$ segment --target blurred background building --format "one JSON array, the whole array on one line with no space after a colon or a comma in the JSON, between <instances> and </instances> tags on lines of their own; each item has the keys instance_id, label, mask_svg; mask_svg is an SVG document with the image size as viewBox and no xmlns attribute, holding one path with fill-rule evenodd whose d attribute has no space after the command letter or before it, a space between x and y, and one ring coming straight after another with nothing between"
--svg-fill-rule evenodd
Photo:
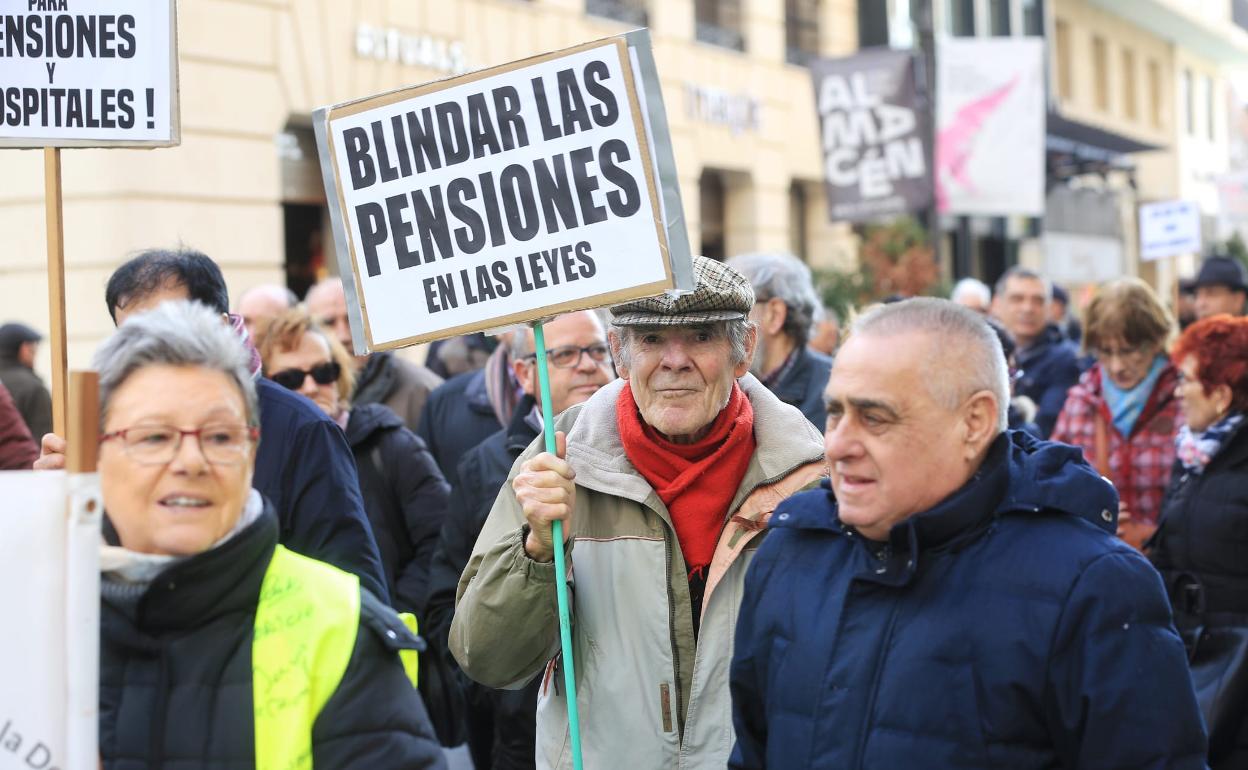
<instances>
[{"instance_id":1,"label":"blurred background building","mask_svg":"<svg viewBox=\"0 0 1248 770\"><path fill-rule=\"evenodd\" d=\"M1232 67L1248 60L1248 0L934 0L928 14L921 0L271 0L181 0L179 18L182 146L156 150L67 150L63 152L70 364L82 367L111 326L102 298L106 277L129 253L145 247L184 244L203 250L222 264L234 296L261 282L283 282L297 292L337 269L309 118L313 108L493 65L647 25L651 29L680 177L687 227L695 250L715 258L758 249L790 249L821 271L854 272L863 230L827 220L812 80L805 64L811 57L847 55L865 46L913 47L925 37L920 22L929 18L936 36L1045 36L1048 61L1047 211L1044 217L945 217L938 258L943 285L970 274L990 282L1018 261L1049 271L1063 284L1087 284L1120 274L1140 274L1166 292L1178 274L1191 274L1196 257L1141 263L1134 213L1141 202L1182 198L1199 202L1210 245L1248 218L1248 203L1239 219L1222 213L1235 147L1248 168L1248 141L1234 138L1246 115L1228 84ZM47 328L41 152L0 150L0 279L5 317Z\"/></svg>"}]
</instances>

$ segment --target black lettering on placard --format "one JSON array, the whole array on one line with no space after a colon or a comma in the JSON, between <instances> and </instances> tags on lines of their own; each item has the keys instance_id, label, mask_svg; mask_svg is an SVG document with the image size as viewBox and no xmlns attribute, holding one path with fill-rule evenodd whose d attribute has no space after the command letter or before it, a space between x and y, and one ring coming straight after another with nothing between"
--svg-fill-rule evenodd
<instances>
[{"instance_id":1,"label":"black lettering on placard","mask_svg":"<svg viewBox=\"0 0 1248 770\"><path fill-rule=\"evenodd\" d=\"M373 160L369 150L368 134L363 128L354 127L344 130L343 139L346 149L352 188L356 190L373 185L376 181L376 173Z\"/></svg>"},{"instance_id":2,"label":"black lettering on placard","mask_svg":"<svg viewBox=\"0 0 1248 770\"><path fill-rule=\"evenodd\" d=\"M403 212L410 207L410 198L404 194L387 197L385 201L395 256L400 269L421 265L420 254L411 250L408 245L408 240L413 234L414 230L413 225L403 218Z\"/></svg>"},{"instance_id":3,"label":"black lettering on placard","mask_svg":"<svg viewBox=\"0 0 1248 770\"><path fill-rule=\"evenodd\" d=\"M590 256L591 246L587 241L580 241L575 246L575 252L579 262L579 273L582 278L592 278L596 273L596 266L593 260Z\"/></svg>"},{"instance_id":4,"label":"black lettering on placard","mask_svg":"<svg viewBox=\"0 0 1248 770\"><path fill-rule=\"evenodd\" d=\"M527 130L523 119L520 114L521 104L518 93L513 86L505 86L493 90L493 98L503 149L510 150L528 145Z\"/></svg>"},{"instance_id":5,"label":"black lettering on placard","mask_svg":"<svg viewBox=\"0 0 1248 770\"><path fill-rule=\"evenodd\" d=\"M638 211L641 201L636 181L617 164L630 159L628 147L622 140L610 139L603 143L599 150L599 167L604 178L615 185L619 190L606 193L606 200L614 215L621 218L630 217Z\"/></svg>"},{"instance_id":6,"label":"black lettering on placard","mask_svg":"<svg viewBox=\"0 0 1248 770\"><path fill-rule=\"evenodd\" d=\"M440 185L435 185L428 189L428 197L424 191L417 190L412 193L415 212L415 220L421 244L421 252L425 264L435 262L434 247L435 241L443 259L454 255L451 243L449 223L445 214Z\"/></svg>"},{"instance_id":7,"label":"black lettering on placard","mask_svg":"<svg viewBox=\"0 0 1248 770\"><path fill-rule=\"evenodd\" d=\"M513 289L510 277L507 270L508 266L505 261L499 260L491 264L491 272L494 278L495 288L499 296L506 297L510 296Z\"/></svg>"},{"instance_id":8,"label":"black lettering on placard","mask_svg":"<svg viewBox=\"0 0 1248 770\"><path fill-rule=\"evenodd\" d=\"M415 151L415 168L418 173L423 173L428 169L437 169L441 167L441 161L438 149L435 124L431 108L427 107L421 111L419 119L415 111L406 112L406 119L410 144Z\"/></svg>"},{"instance_id":9,"label":"black lettering on placard","mask_svg":"<svg viewBox=\"0 0 1248 770\"><path fill-rule=\"evenodd\" d=\"M504 209L508 222L508 228L513 237L522 241L531 240L536 234L540 226L540 220L534 202L531 180L527 170L518 164L506 166L500 177L500 192Z\"/></svg>"},{"instance_id":10,"label":"black lettering on placard","mask_svg":"<svg viewBox=\"0 0 1248 770\"><path fill-rule=\"evenodd\" d=\"M538 114L543 140L548 141L561 137L562 133L552 122L543 78L539 76L531 79L531 85Z\"/></svg>"},{"instance_id":11,"label":"black lettering on placard","mask_svg":"<svg viewBox=\"0 0 1248 770\"><path fill-rule=\"evenodd\" d=\"M479 176L486 212L486 216L491 236L491 245L497 247L505 244L505 235L503 231L502 222L499 205L493 181L494 177L493 172L484 172Z\"/></svg>"},{"instance_id":12,"label":"black lettering on placard","mask_svg":"<svg viewBox=\"0 0 1248 770\"><path fill-rule=\"evenodd\" d=\"M560 218L564 228L570 229L578 226L576 206L570 186L563 156L557 154L548 160L539 158L534 165L537 196L541 201L546 221L546 232L551 235L560 229Z\"/></svg>"},{"instance_id":13,"label":"black lettering on placard","mask_svg":"<svg viewBox=\"0 0 1248 770\"><path fill-rule=\"evenodd\" d=\"M389 151L385 143L382 125L382 121L375 121L370 125L377 156L377 164L382 182L388 182L399 178L398 168L392 165L389 158Z\"/></svg>"},{"instance_id":14,"label":"black lettering on placard","mask_svg":"<svg viewBox=\"0 0 1248 770\"><path fill-rule=\"evenodd\" d=\"M584 70L585 90L600 103L590 108L595 123L600 127L607 127L615 124L619 115L619 109L614 94L609 87L603 86L601 82L609 78L609 72L606 63L600 60L595 60L588 63Z\"/></svg>"},{"instance_id":15,"label":"black lettering on placard","mask_svg":"<svg viewBox=\"0 0 1248 770\"><path fill-rule=\"evenodd\" d=\"M558 72L556 76L558 86L562 116L562 130L564 135L569 135L578 131L590 130L592 125L574 69L566 69Z\"/></svg>"},{"instance_id":16,"label":"black lettering on placard","mask_svg":"<svg viewBox=\"0 0 1248 770\"><path fill-rule=\"evenodd\" d=\"M480 158L487 154L496 154L502 151L492 122L484 93L471 94L467 99L469 129L473 146L472 158Z\"/></svg>"},{"instance_id":17,"label":"black lettering on placard","mask_svg":"<svg viewBox=\"0 0 1248 770\"><path fill-rule=\"evenodd\" d=\"M375 202L369 202L357 206L355 210L358 224L360 231L367 272L371 278L380 274L380 269L377 254L377 248L387 240L388 236L385 219L385 214L381 205Z\"/></svg>"},{"instance_id":18,"label":"black lettering on placard","mask_svg":"<svg viewBox=\"0 0 1248 770\"><path fill-rule=\"evenodd\" d=\"M118 18L118 36L121 40L123 44L117 47L117 56L128 59L134 57L136 50L136 41L134 36L135 18L129 15L123 15Z\"/></svg>"},{"instance_id":19,"label":"black lettering on placard","mask_svg":"<svg viewBox=\"0 0 1248 770\"><path fill-rule=\"evenodd\" d=\"M435 111L438 121L439 138L446 166L458 164L468 159L471 154L471 147L468 141L464 126L463 117L458 105L452 101L435 106Z\"/></svg>"},{"instance_id":20,"label":"black lettering on placard","mask_svg":"<svg viewBox=\"0 0 1248 770\"><path fill-rule=\"evenodd\" d=\"M592 147L586 147L571 151L569 155L581 212L585 224L593 224L603 221L608 217L605 207L595 204L593 194L599 187L598 179L587 171L587 165L594 162L594 151Z\"/></svg>"},{"instance_id":21,"label":"black lettering on placard","mask_svg":"<svg viewBox=\"0 0 1248 770\"><path fill-rule=\"evenodd\" d=\"M405 178L412 174L412 162L410 150L410 145L407 141L405 136L403 116L396 115L391 117L391 128L396 141L396 154L399 165L400 175Z\"/></svg>"},{"instance_id":22,"label":"black lettering on placard","mask_svg":"<svg viewBox=\"0 0 1248 770\"><path fill-rule=\"evenodd\" d=\"M482 219L475 209L467 205L466 200L476 198L477 194L470 180L463 178L456 178L447 185L447 195L450 214L465 225L454 230L456 244L462 253L473 254L484 248L486 236Z\"/></svg>"},{"instance_id":23,"label":"black lettering on placard","mask_svg":"<svg viewBox=\"0 0 1248 770\"><path fill-rule=\"evenodd\" d=\"M441 274L422 279L422 285L425 295L428 312L433 313L458 307L458 298L454 286L453 276L449 274Z\"/></svg>"}]
</instances>

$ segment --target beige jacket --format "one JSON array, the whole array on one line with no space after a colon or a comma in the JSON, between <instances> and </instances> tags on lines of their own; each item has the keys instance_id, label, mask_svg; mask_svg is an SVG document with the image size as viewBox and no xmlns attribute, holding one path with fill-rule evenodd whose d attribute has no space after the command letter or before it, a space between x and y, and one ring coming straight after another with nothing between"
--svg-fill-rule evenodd
<instances>
[{"instance_id":1,"label":"beige jacket","mask_svg":"<svg viewBox=\"0 0 1248 770\"><path fill-rule=\"evenodd\" d=\"M624 383L618 380L558 417L557 428L568 432L568 458L576 473L577 495L573 517L569 577L572 588L573 647L584 766L593 770L622 767L640 770L724 768L734 742L728 681L734 632L746 570L769 514L782 499L817 481L824 471L821 436L798 410L779 401L752 375L739 380L753 407L756 450L735 495L708 574L699 635L695 641L685 563L665 504L626 458L616 426L615 405ZM539 769L572 767L559 644L553 564L536 563L525 554L521 538L522 512L509 483L501 490L459 584L456 610L450 633L450 649L468 676L491 687L519 687L541 674L544 681L538 705L536 758ZM519 458L512 470L543 449L540 436Z\"/></svg>"}]
</instances>

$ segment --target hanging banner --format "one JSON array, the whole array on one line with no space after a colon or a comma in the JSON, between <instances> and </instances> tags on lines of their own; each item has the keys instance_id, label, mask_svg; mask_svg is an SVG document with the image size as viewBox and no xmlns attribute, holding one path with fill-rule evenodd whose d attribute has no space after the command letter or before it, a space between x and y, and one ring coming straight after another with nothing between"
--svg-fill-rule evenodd
<instances>
[{"instance_id":1,"label":"hanging banner","mask_svg":"<svg viewBox=\"0 0 1248 770\"><path fill-rule=\"evenodd\" d=\"M633 33L433 83L318 110L314 120L357 352L392 348L692 287L692 270L668 137L647 37Z\"/></svg>"},{"instance_id":2,"label":"hanging banner","mask_svg":"<svg viewBox=\"0 0 1248 770\"><path fill-rule=\"evenodd\" d=\"M172 146L179 143L175 0L0 0L0 147L32 147Z\"/></svg>"},{"instance_id":3,"label":"hanging banner","mask_svg":"<svg viewBox=\"0 0 1248 770\"><path fill-rule=\"evenodd\" d=\"M48 471L0 472L0 498L6 501L0 516L0 603L9 619L0 639L0 768L93 768L97 766L99 611L99 584L100 510L96 475Z\"/></svg>"},{"instance_id":4,"label":"hanging banner","mask_svg":"<svg viewBox=\"0 0 1248 770\"><path fill-rule=\"evenodd\" d=\"M942 213L965 215L1043 215L1045 178L1045 113L1043 43L1041 38L1003 37L999 38L944 38L937 45L937 133L936 142L937 204Z\"/></svg>"},{"instance_id":5,"label":"hanging banner","mask_svg":"<svg viewBox=\"0 0 1248 770\"><path fill-rule=\"evenodd\" d=\"M931 185L924 142L929 127L916 86L911 53L884 49L868 49L851 57L810 61L820 123L826 193L831 221L869 221L917 211L930 205Z\"/></svg>"},{"instance_id":6,"label":"hanging banner","mask_svg":"<svg viewBox=\"0 0 1248 770\"><path fill-rule=\"evenodd\" d=\"M1158 202L1139 205L1139 237L1140 259L1148 261L1185 254L1199 254L1202 248L1201 229L1201 213L1198 204L1193 201L1179 201Z\"/></svg>"}]
</instances>

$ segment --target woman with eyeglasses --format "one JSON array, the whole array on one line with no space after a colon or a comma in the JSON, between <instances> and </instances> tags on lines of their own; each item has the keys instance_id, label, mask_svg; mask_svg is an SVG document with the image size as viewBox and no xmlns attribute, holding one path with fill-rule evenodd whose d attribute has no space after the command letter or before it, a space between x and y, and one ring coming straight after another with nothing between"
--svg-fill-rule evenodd
<instances>
[{"instance_id":1,"label":"woman with eyeglasses","mask_svg":"<svg viewBox=\"0 0 1248 770\"><path fill-rule=\"evenodd\" d=\"M1173 441L1182 421L1175 393L1179 373L1166 354L1165 345L1174 328L1173 319L1154 291L1140 279L1131 276L1102 285L1085 313L1084 346L1096 361L1071 389L1050 439L1082 447L1086 460L1115 485L1120 498L1118 535L1139 550L1156 530L1163 495L1169 482L1175 454Z\"/></svg>"},{"instance_id":2,"label":"woman with eyeglasses","mask_svg":"<svg viewBox=\"0 0 1248 770\"><path fill-rule=\"evenodd\" d=\"M358 577L278 546L278 519L272 508L251 485L258 434L257 396L242 343L213 311L195 303L173 302L127 320L94 358L100 377L101 427L98 472L109 532L101 556L99 751L104 770L167 767L218 769L443 767L443 758L402 658L421 645L395 613L360 586Z\"/></svg>"},{"instance_id":3,"label":"woman with eyeglasses","mask_svg":"<svg viewBox=\"0 0 1248 770\"><path fill-rule=\"evenodd\" d=\"M1172 358L1181 372L1177 393L1187 423L1176 438L1176 460L1162 510L1160 527L1149 545L1149 556L1164 578L1174 611L1176 625L1187 647L1194 682L1209 734L1209 766L1215 770L1248 767L1248 418L1248 318L1219 315L1190 324L1176 343Z\"/></svg>"},{"instance_id":4,"label":"woman with eyeglasses","mask_svg":"<svg viewBox=\"0 0 1248 770\"><path fill-rule=\"evenodd\" d=\"M302 308L294 308L275 318L261 331L257 344L265 375L280 385L307 397L343 428L356 460L364 504L380 551L385 575L396 609L414 614L422 621L427 594L430 564L446 510L450 489L424 442L407 428L393 411L381 404L351 406L349 399L353 386L353 365L350 355Z\"/></svg>"}]
</instances>

